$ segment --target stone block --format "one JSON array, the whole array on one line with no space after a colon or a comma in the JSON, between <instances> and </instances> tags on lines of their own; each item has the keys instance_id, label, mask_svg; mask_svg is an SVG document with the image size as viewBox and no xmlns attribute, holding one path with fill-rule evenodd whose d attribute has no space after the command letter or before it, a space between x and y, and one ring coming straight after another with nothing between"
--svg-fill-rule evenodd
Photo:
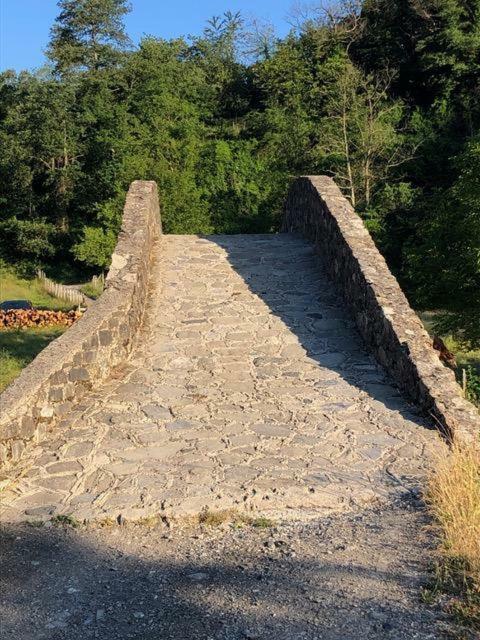
<instances>
[{"instance_id":1,"label":"stone block","mask_svg":"<svg viewBox=\"0 0 480 640\"><path fill-rule=\"evenodd\" d=\"M73 364L74 366L78 366L82 364L82 352L75 354L73 358Z\"/></svg>"},{"instance_id":2,"label":"stone block","mask_svg":"<svg viewBox=\"0 0 480 640\"><path fill-rule=\"evenodd\" d=\"M85 364L91 364L95 362L97 357L97 352L94 350L86 350L88 351L83 351L82 356L82 363Z\"/></svg>"},{"instance_id":3,"label":"stone block","mask_svg":"<svg viewBox=\"0 0 480 640\"><path fill-rule=\"evenodd\" d=\"M22 429L22 417L18 418L10 421L7 426L2 429L1 433L1 437L4 442L10 439L15 438L21 437Z\"/></svg>"},{"instance_id":4,"label":"stone block","mask_svg":"<svg viewBox=\"0 0 480 640\"><path fill-rule=\"evenodd\" d=\"M45 438L46 432L46 424L43 422L37 422L34 434L35 438L35 442L40 442Z\"/></svg>"},{"instance_id":5,"label":"stone block","mask_svg":"<svg viewBox=\"0 0 480 640\"><path fill-rule=\"evenodd\" d=\"M67 383L63 388L63 399L66 400L70 400L74 398L76 394L76 387L74 383Z\"/></svg>"},{"instance_id":6,"label":"stone block","mask_svg":"<svg viewBox=\"0 0 480 640\"><path fill-rule=\"evenodd\" d=\"M82 466L78 461L72 460L73 461L57 462L49 465L46 470L48 474L73 474L78 472L82 470Z\"/></svg>"},{"instance_id":7,"label":"stone block","mask_svg":"<svg viewBox=\"0 0 480 640\"><path fill-rule=\"evenodd\" d=\"M59 385L64 384L68 381L67 372L64 370L57 372L51 376L50 381L51 385Z\"/></svg>"},{"instance_id":8,"label":"stone block","mask_svg":"<svg viewBox=\"0 0 480 640\"><path fill-rule=\"evenodd\" d=\"M35 420L30 416L23 416L20 422L21 426L19 431L19 435L23 438L27 439L33 436L37 428L37 424Z\"/></svg>"},{"instance_id":9,"label":"stone block","mask_svg":"<svg viewBox=\"0 0 480 640\"><path fill-rule=\"evenodd\" d=\"M61 417L65 415L72 409L73 405L73 403L69 401L59 404L55 405L55 415L59 417Z\"/></svg>"},{"instance_id":10,"label":"stone block","mask_svg":"<svg viewBox=\"0 0 480 640\"><path fill-rule=\"evenodd\" d=\"M68 374L69 381L74 382L82 382L90 380L90 375L88 370L84 367L77 367L70 370L69 375Z\"/></svg>"},{"instance_id":11,"label":"stone block","mask_svg":"<svg viewBox=\"0 0 480 640\"><path fill-rule=\"evenodd\" d=\"M50 389L48 397L50 402L59 402L63 401L64 397L64 388L62 387L54 387Z\"/></svg>"},{"instance_id":12,"label":"stone block","mask_svg":"<svg viewBox=\"0 0 480 640\"><path fill-rule=\"evenodd\" d=\"M123 323L119 325L118 330L119 336L123 339L130 336L130 328L128 324L124 323Z\"/></svg>"},{"instance_id":13,"label":"stone block","mask_svg":"<svg viewBox=\"0 0 480 640\"><path fill-rule=\"evenodd\" d=\"M99 342L99 338L96 332L94 335L92 335L89 341L89 348L96 350L98 347L100 343Z\"/></svg>"},{"instance_id":14,"label":"stone block","mask_svg":"<svg viewBox=\"0 0 480 640\"><path fill-rule=\"evenodd\" d=\"M101 346L107 346L111 344L112 342L112 332L109 330L101 330L99 333L99 342Z\"/></svg>"},{"instance_id":15,"label":"stone block","mask_svg":"<svg viewBox=\"0 0 480 640\"><path fill-rule=\"evenodd\" d=\"M39 419L44 421L48 421L54 417L55 413L54 407L51 405L42 405L44 406L40 407L39 414Z\"/></svg>"},{"instance_id":16,"label":"stone block","mask_svg":"<svg viewBox=\"0 0 480 640\"><path fill-rule=\"evenodd\" d=\"M4 464L7 461L8 457L8 449L6 445L4 444L0 444L0 464Z\"/></svg>"},{"instance_id":17,"label":"stone block","mask_svg":"<svg viewBox=\"0 0 480 640\"><path fill-rule=\"evenodd\" d=\"M11 457L13 462L15 462L19 460L22 454L25 449L25 445L23 441L21 440L16 440L11 443Z\"/></svg>"}]
</instances>

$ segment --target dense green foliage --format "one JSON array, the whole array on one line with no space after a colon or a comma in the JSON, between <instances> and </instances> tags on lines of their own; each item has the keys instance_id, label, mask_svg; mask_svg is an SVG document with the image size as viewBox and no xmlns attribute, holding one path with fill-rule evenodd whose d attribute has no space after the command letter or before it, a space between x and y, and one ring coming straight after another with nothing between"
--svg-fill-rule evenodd
<instances>
[{"instance_id":1,"label":"dense green foliage","mask_svg":"<svg viewBox=\"0 0 480 640\"><path fill-rule=\"evenodd\" d=\"M238 14L212 19L199 37L167 41L148 36L134 50L125 34L122 18L129 9L126 0L61 0L48 51L52 65L35 73L3 73L0 91L0 225L2 257L22 269L74 260L94 268L105 268L117 233L125 191L132 179L153 179L160 185L164 231L175 233L207 233L268 232L278 228L282 203L290 178L301 173L332 175L358 210L415 306L444 309L443 325L471 346L480 342L480 0L348 0L324 13L312 12L283 40L276 40L268 28L248 30Z\"/></svg>"}]
</instances>

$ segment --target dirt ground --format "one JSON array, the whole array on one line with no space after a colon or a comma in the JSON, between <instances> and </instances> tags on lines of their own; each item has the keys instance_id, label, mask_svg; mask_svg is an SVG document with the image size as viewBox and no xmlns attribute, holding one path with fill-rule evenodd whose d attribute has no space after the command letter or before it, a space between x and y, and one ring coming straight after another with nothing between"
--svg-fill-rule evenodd
<instances>
[{"instance_id":1,"label":"dirt ground","mask_svg":"<svg viewBox=\"0 0 480 640\"><path fill-rule=\"evenodd\" d=\"M149 524L89 528L85 527L15 525L2 529L2 585L1 640L76 640L92 638L112 639L173 640L433 640L450 637L450 623L438 609L422 602L421 589L428 579L428 566L432 559L431 534L428 521L419 501L409 493L392 505L326 517L308 522L256 523L264 526L240 525L228 521L217 526Z\"/></svg>"}]
</instances>

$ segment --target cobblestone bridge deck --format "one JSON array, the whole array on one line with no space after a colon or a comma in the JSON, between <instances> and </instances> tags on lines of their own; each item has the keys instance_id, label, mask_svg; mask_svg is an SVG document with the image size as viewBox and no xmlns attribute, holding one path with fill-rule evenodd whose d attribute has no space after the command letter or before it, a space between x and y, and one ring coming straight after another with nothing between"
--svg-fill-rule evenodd
<instances>
[{"instance_id":1,"label":"cobblestone bridge deck","mask_svg":"<svg viewBox=\"0 0 480 640\"><path fill-rule=\"evenodd\" d=\"M202 510L245 509L285 517L307 516L381 502L415 489L431 460L431 453L443 446L436 432L427 428L412 406L403 399L367 353L336 290L324 274L309 243L293 235L163 236L157 244L151 295L139 345L130 360L77 406L66 428L54 430L22 460L20 477L4 495L2 520L11 521L40 519L66 513L80 520L137 519L159 514L169 517L196 514Z\"/></svg>"}]
</instances>

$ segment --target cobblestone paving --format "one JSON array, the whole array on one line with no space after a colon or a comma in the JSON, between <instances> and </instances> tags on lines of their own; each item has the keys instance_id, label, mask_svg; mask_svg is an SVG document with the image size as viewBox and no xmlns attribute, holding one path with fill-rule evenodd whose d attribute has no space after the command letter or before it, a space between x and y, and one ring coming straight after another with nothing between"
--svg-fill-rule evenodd
<instances>
[{"instance_id":1,"label":"cobblestone paving","mask_svg":"<svg viewBox=\"0 0 480 640\"><path fill-rule=\"evenodd\" d=\"M137 351L115 377L88 396L64 425L59 426L24 460L21 478L5 493L3 521L47 518L66 513L80 520L138 519L160 513L167 517L195 514L202 510L245 509L294 518L350 508L386 500L416 489L429 464L431 453L443 446L435 431L427 429L412 407L401 397L364 349L349 314L321 269L309 244L293 235L260 236L164 236L159 245L147 320Z\"/></svg>"}]
</instances>

